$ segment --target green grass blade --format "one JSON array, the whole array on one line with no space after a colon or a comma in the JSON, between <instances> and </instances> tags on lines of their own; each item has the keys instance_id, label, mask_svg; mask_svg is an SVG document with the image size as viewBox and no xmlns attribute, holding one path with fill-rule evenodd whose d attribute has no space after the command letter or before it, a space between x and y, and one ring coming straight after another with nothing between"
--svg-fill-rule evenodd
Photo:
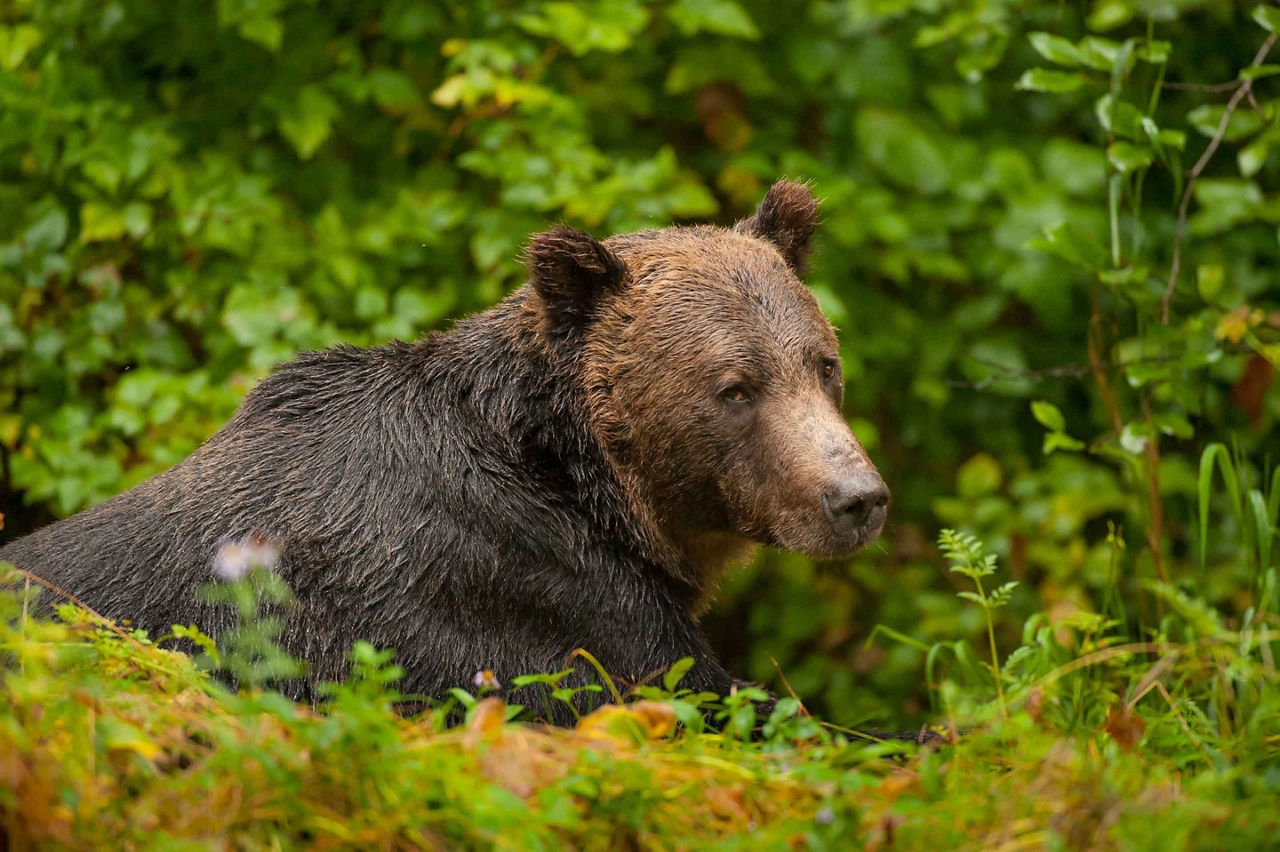
<instances>
[{"instance_id":1,"label":"green grass blade","mask_svg":"<svg viewBox=\"0 0 1280 852\"><path fill-rule=\"evenodd\" d=\"M1241 521L1242 510L1236 473L1228 451L1224 444L1215 442L1207 446L1202 454L1199 469L1198 492L1200 552L1200 567L1204 569L1207 559L1207 541L1209 508L1213 469L1215 458L1221 471L1235 517Z\"/></svg>"},{"instance_id":2,"label":"green grass blade","mask_svg":"<svg viewBox=\"0 0 1280 852\"><path fill-rule=\"evenodd\" d=\"M1248 494L1249 500L1249 507L1256 535L1257 550L1260 570L1264 571L1270 567L1271 561L1271 546L1273 535L1273 527L1268 515L1268 508L1262 494L1256 489L1250 489Z\"/></svg>"}]
</instances>

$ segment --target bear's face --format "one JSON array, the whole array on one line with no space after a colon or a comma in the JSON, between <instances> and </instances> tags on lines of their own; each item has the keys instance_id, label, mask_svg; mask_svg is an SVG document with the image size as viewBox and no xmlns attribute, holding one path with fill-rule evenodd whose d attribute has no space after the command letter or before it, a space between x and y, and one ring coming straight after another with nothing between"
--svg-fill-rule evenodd
<instances>
[{"instance_id":1,"label":"bear's face","mask_svg":"<svg viewBox=\"0 0 1280 852\"><path fill-rule=\"evenodd\" d=\"M731 230L711 227L665 229L615 237L602 244L564 228L536 238L530 254L535 289L542 295L549 328L580 361L595 432L625 481L664 534L696 559L699 551L723 551L736 540L769 544L820 557L843 556L876 537L885 520L888 496L884 483L850 431L840 411L843 385L836 337L809 290L799 280L816 222L817 203L804 185L779 182L752 217ZM552 286L544 274L571 282L569 287ZM562 262L546 262L550 252Z\"/></svg>"}]
</instances>

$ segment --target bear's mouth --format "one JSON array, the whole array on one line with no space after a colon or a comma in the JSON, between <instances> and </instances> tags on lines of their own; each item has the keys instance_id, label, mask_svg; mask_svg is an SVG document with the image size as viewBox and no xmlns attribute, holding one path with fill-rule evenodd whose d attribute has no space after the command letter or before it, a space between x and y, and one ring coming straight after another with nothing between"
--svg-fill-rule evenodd
<instances>
[{"instance_id":1,"label":"bear's mouth","mask_svg":"<svg viewBox=\"0 0 1280 852\"><path fill-rule=\"evenodd\" d=\"M798 553L810 558L824 560L836 560L851 557L878 539L885 525L885 517L881 515L865 526L840 534L828 524L810 524L807 529L795 530L790 534L780 533L769 527L764 527L758 535L751 535L752 539L766 546Z\"/></svg>"}]
</instances>

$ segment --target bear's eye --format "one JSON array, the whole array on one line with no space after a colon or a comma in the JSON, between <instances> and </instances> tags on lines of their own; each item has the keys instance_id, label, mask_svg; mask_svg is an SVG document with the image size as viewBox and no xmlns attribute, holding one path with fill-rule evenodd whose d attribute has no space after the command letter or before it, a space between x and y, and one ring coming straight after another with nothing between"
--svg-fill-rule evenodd
<instances>
[{"instance_id":1,"label":"bear's eye","mask_svg":"<svg viewBox=\"0 0 1280 852\"><path fill-rule=\"evenodd\" d=\"M730 386L722 391L721 396L726 400L733 403L748 403L752 401L752 396L750 390L746 385L739 383Z\"/></svg>"},{"instance_id":2,"label":"bear's eye","mask_svg":"<svg viewBox=\"0 0 1280 852\"><path fill-rule=\"evenodd\" d=\"M822 370L822 377L824 381L830 381L836 376L838 371L836 361L827 359L822 362L821 372Z\"/></svg>"}]
</instances>

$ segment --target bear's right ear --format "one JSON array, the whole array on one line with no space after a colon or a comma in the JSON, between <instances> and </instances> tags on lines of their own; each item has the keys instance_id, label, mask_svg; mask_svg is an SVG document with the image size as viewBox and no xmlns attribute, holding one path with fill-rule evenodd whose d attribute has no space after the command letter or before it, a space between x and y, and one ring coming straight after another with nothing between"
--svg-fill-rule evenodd
<instances>
[{"instance_id":1,"label":"bear's right ear","mask_svg":"<svg viewBox=\"0 0 1280 852\"><path fill-rule=\"evenodd\" d=\"M808 184L782 179L774 183L752 216L737 223L733 230L772 241L797 276L803 273L807 266L813 237L819 218L819 201L813 194Z\"/></svg>"},{"instance_id":2,"label":"bear's right ear","mask_svg":"<svg viewBox=\"0 0 1280 852\"><path fill-rule=\"evenodd\" d=\"M591 235L565 225L533 236L524 256L532 285L544 302L548 319L553 327L567 330L584 325L594 312L601 297L608 292L620 290L627 275L626 266L616 254Z\"/></svg>"}]
</instances>

